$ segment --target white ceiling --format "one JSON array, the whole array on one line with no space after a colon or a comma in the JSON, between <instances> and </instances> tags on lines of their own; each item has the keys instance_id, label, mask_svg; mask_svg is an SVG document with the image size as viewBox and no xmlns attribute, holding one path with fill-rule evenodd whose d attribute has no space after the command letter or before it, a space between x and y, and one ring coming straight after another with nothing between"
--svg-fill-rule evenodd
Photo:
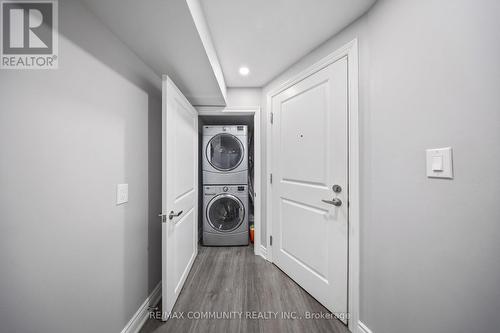
<instances>
[{"instance_id":1,"label":"white ceiling","mask_svg":"<svg viewBox=\"0 0 500 333\"><path fill-rule=\"evenodd\" d=\"M131 0L84 0L88 7L93 12L134 52L159 75L168 74L193 105L226 105L226 88L215 53L201 9L197 0L149 0L145 1Z\"/></svg>"},{"instance_id":2,"label":"white ceiling","mask_svg":"<svg viewBox=\"0 0 500 333\"><path fill-rule=\"evenodd\" d=\"M317 46L346 26L369 9L376 0L149 0L145 1L131 0L83 0L92 12L134 52L159 75L168 74L193 105L227 105L226 87L261 87ZM238 68L243 65L250 67L250 73L246 78L239 75Z\"/></svg>"},{"instance_id":3,"label":"white ceiling","mask_svg":"<svg viewBox=\"0 0 500 333\"><path fill-rule=\"evenodd\" d=\"M201 3L222 69L226 83L228 87L261 87L313 49L333 35L341 30L369 9L376 0L203 0ZM245 77L241 76L238 71L239 67L244 65L250 68L250 74Z\"/></svg>"}]
</instances>

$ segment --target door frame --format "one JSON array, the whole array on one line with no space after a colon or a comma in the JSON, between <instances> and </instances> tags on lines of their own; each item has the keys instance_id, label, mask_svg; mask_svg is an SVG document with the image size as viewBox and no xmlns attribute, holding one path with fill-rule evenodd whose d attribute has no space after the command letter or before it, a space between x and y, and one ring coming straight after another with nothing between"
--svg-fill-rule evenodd
<instances>
[{"instance_id":1,"label":"door frame","mask_svg":"<svg viewBox=\"0 0 500 333\"><path fill-rule=\"evenodd\" d=\"M261 189L262 172L261 165L262 158L261 141L261 108L258 106L221 107L220 107L205 106L207 107L195 107L198 111L199 116L239 116L253 116L254 134L254 254L266 258L266 247L261 245L261 230L262 220L261 200L262 196Z\"/></svg>"},{"instance_id":2,"label":"door frame","mask_svg":"<svg viewBox=\"0 0 500 333\"><path fill-rule=\"evenodd\" d=\"M349 195L348 214L348 308L349 315L348 326L351 332L357 332L359 319L359 266L360 244L360 217L359 194L359 136L358 103L358 40L354 39L327 56L295 75L279 86L266 94L266 117L270 121L266 121L266 211L266 245L267 259L273 263L273 250L270 244L270 236L272 236L272 202L273 194L270 179L272 172L273 159L272 152L272 99L283 91L340 59L346 57L348 62L348 191Z\"/></svg>"}]
</instances>

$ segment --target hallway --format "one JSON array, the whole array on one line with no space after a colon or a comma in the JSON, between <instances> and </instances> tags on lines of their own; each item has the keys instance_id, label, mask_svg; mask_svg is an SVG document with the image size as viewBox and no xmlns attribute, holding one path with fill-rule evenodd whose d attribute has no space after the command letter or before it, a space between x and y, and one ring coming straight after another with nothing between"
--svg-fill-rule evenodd
<instances>
[{"instance_id":1,"label":"hallway","mask_svg":"<svg viewBox=\"0 0 500 333\"><path fill-rule=\"evenodd\" d=\"M305 291L274 265L253 254L253 247L200 247L198 256L174 308L174 313L178 315L182 312L183 318L172 318L165 323L149 318L140 333L193 332L327 332L343 333L349 330L337 319L327 319L331 314ZM195 316L208 313L220 316L234 313L229 319L189 319L188 316ZM306 319L307 313L326 316L325 319ZM282 319L286 315L301 317L303 319ZM268 316L254 319L247 316L260 316Z\"/></svg>"},{"instance_id":2,"label":"hallway","mask_svg":"<svg viewBox=\"0 0 500 333\"><path fill-rule=\"evenodd\" d=\"M239 333L325 332L344 333L500 333L500 95L500 0L142 0L0 0L0 333L182 333L186 332Z\"/></svg>"}]
</instances>

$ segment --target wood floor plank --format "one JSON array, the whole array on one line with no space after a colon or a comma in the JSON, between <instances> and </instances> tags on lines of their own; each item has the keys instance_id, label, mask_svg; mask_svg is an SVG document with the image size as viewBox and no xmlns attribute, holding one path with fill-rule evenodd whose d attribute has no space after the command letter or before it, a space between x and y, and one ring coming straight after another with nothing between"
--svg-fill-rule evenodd
<instances>
[{"instance_id":1,"label":"wood floor plank","mask_svg":"<svg viewBox=\"0 0 500 333\"><path fill-rule=\"evenodd\" d=\"M184 318L172 318L165 322L149 318L140 333L201 332L211 332L215 333L228 332L270 333L287 332L322 332L345 333L349 332L345 325L336 319L305 319L305 312L331 314L326 309L285 274L274 265L253 254L253 247L200 247L198 255L173 310L176 313L184 312ZM202 318L202 319L187 318L188 313L209 313L220 315L234 313L231 318L225 319ZM294 314L296 319L283 318L282 316ZM263 318L266 313L269 317Z\"/></svg>"}]
</instances>

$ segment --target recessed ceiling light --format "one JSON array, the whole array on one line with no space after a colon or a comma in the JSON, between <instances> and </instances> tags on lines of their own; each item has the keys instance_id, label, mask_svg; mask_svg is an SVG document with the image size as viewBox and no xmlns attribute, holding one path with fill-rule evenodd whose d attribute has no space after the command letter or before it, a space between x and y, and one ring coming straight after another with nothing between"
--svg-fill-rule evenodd
<instances>
[{"instance_id":1,"label":"recessed ceiling light","mask_svg":"<svg viewBox=\"0 0 500 333\"><path fill-rule=\"evenodd\" d=\"M243 76L245 76L249 74L249 72L250 72L248 67L242 66L244 67L240 67L239 69L239 73Z\"/></svg>"}]
</instances>

